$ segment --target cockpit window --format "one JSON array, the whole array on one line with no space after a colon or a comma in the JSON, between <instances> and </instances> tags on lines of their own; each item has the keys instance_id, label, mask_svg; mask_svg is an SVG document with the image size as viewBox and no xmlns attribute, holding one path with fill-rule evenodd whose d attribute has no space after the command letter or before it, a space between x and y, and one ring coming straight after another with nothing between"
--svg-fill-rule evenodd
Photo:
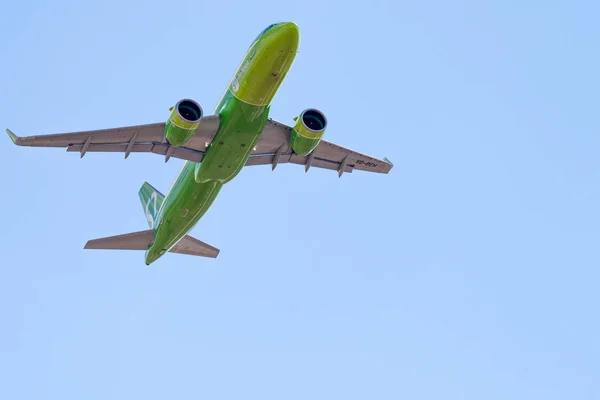
<instances>
[{"instance_id":1,"label":"cockpit window","mask_svg":"<svg viewBox=\"0 0 600 400\"><path fill-rule=\"evenodd\" d=\"M275 26L279 25L281 23L275 23L273 24L272 24L267 27L263 30L259 36L259 37L263 35L269 30Z\"/></svg>"},{"instance_id":2,"label":"cockpit window","mask_svg":"<svg viewBox=\"0 0 600 400\"><path fill-rule=\"evenodd\" d=\"M262 36L268 31L274 27L278 25L280 25L280 23L275 23L266 27L255 39L252 43L250 47Z\"/></svg>"}]
</instances>

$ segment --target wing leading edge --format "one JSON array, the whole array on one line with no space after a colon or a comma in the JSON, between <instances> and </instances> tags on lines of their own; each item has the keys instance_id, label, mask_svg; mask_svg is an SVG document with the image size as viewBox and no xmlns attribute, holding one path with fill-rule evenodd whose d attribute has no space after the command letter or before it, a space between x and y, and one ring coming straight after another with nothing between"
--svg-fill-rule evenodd
<instances>
[{"instance_id":1,"label":"wing leading edge","mask_svg":"<svg viewBox=\"0 0 600 400\"><path fill-rule=\"evenodd\" d=\"M220 121L218 114L204 117L194 136L182 147L171 146L164 137L165 123L160 123L89 131L20 137L8 129L6 130L13 143L20 146L65 148L69 152L79 152L81 157L90 152L112 152L123 153L126 159L132 153L152 153L164 156L166 162L172 157L195 162L201 162L208 146L217 132ZM278 164L289 163L305 166L307 172L311 167L336 170L340 176L345 172L356 170L387 174L394 166L387 158L380 160L351 150L327 141L323 140L312 153L305 157L294 153L290 146L291 127L270 119L264 129L258 142L245 166L262 165L271 165L273 170Z\"/></svg>"}]
</instances>

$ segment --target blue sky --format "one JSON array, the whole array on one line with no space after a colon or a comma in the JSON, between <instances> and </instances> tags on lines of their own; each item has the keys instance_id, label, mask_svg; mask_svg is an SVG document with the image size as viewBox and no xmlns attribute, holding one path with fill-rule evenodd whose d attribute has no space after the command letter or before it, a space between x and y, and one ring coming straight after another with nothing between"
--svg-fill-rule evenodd
<instances>
[{"instance_id":1,"label":"blue sky","mask_svg":"<svg viewBox=\"0 0 600 400\"><path fill-rule=\"evenodd\" d=\"M0 121L20 135L66 132L166 121L169 107L182 97L194 97L210 114L252 39L271 22L294 20L301 29L300 53L272 106L272 118L289 122L305 108L316 107L328 114L327 139L377 157L387 156L396 166L388 176L357 172L338 178L335 173L289 165L247 168L225 189L192 234L222 250L217 261L172 255L145 269L142 252L103 252L81 250L88 239L146 229L146 221L136 193L144 180L167 192L182 163L152 155L88 154L83 160L63 150L17 148L6 137L0 144L3 175L3 215L0 293L0 399L162 399L166 398L257 399L600 399L600 327L598 320L600 161L598 15L600 7L593 2L524 1L323 2L106 1L89 4L61 1L5 2L0 5Z\"/></svg>"}]
</instances>

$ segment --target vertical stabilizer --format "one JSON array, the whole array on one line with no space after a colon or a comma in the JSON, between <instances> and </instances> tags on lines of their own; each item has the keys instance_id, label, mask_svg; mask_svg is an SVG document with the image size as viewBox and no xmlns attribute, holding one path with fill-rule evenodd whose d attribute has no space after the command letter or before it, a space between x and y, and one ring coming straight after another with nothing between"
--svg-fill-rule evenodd
<instances>
[{"instance_id":1,"label":"vertical stabilizer","mask_svg":"<svg viewBox=\"0 0 600 400\"><path fill-rule=\"evenodd\" d=\"M165 196L149 184L150 183L145 182L142 186L139 191L139 196L150 228L154 229L157 218Z\"/></svg>"}]
</instances>

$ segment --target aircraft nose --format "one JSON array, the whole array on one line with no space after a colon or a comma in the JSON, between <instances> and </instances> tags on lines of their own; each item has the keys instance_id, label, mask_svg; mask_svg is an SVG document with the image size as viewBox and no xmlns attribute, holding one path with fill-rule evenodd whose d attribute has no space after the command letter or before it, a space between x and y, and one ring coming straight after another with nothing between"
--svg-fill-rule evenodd
<instances>
[{"instance_id":1,"label":"aircraft nose","mask_svg":"<svg viewBox=\"0 0 600 400\"><path fill-rule=\"evenodd\" d=\"M297 43L299 39L299 29L296 23L292 22L284 22L278 24L271 29L267 34L271 35L279 39L283 39L289 43Z\"/></svg>"}]
</instances>

